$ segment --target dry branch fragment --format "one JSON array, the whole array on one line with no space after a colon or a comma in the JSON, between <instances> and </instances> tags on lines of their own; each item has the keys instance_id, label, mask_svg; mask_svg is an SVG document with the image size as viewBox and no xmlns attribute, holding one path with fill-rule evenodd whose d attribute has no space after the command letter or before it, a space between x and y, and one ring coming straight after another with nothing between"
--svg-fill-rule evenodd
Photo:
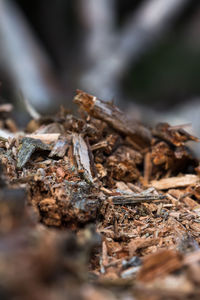
<instances>
[{"instance_id":1,"label":"dry branch fragment","mask_svg":"<svg viewBox=\"0 0 200 300\"><path fill-rule=\"evenodd\" d=\"M109 197L113 202L114 204L118 204L122 205L138 203L148 201L156 200L160 200L164 198L164 196L162 195L156 194L158 195L151 193L155 190L151 188L139 193L124 193L120 195Z\"/></svg>"},{"instance_id":2,"label":"dry branch fragment","mask_svg":"<svg viewBox=\"0 0 200 300\"><path fill-rule=\"evenodd\" d=\"M53 149L52 149L50 154L49 157L57 156L63 158L66 152L66 151L69 147L69 140L65 137L59 137L59 138L53 147Z\"/></svg>"},{"instance_id":3,"label":"dry branch fragment","mask_svg":"<svg viewBox=\"0 0 200 300\"><path fill-rule=\"evenodd\" d=\"M93 178L91 173L90 164L90 160L88 152L88 148L83 138L79 135L75 133L73 133L72 137L73 149L73 153L76 160L77 166L79 171L83 173L85 180L90 183L93 183Z\"/></svg>"},{"instance_id":4,"label":"dry branch fragment","mask_svg":"<svg viewBox=\"0 0 200 300\"><path fill-rule=\"evenodd\" d=\"M80 107L84 110L90 115L107 123L113 128L119 132L125 135L132 137L137 144L142 145L149 145L151 138L151 132L147 128L142 125L138 124L139 123L132 124L128 122L124 114L116 107L113 104L105 102L101 100L97 99L97 97L91 95L77 89L77 93L73 101L81 106Z\"/></svg>"},{"instance_id":5,"label":"dry branch fragment","mask_svg":"<svg viewBox=\"0 0 200 300\"><path fill-rule=\"evenodd\" d=\"M107 138L97 143L92 145L91 148L92 151L100 149L104 149L102 150L107 154L111 154L113 150L117 147L117 145L119 142L119 136L115 134L111 134L106 137Z\"/></svg>"},{"instance_id":6,"label":"dry branch fragment","mask_svg":"<svg viewBox=\"0 0 200 300\"><path fill-rule=\"evenodd\" d=\"M163 172L168 171L175 175L176 174L182 172L186 172L188 165L189 165L194 168L198 163L187 148L183 146L181 146L174 148L174 146L173 145L163 141L159 141L159 142L153 145L152 147L152 151L151 155L153 164L153 168L152 172L155 174L158 170L163 170Z\"/></svg>"},{"instance_id":7,"label":"dry branch fragment","mask_svg":"<svg viewBox=\"0 0 200 300\"><path fill-rule=\"evenodd\" d=\"M155 180L151 181L150 185L159 190L163 190L172 188L183 187L190 185L193 186L198 183L199 183L199 176L191 174L189 174L179 177L174 177L166 178L159 180Z\"/></svg>"},{"instance_id":8,"label":"dry branch fragment","mask_svg":"<svg viewBox=\"0 0 200 300\"><path fill-rule=\"evenodd\" d=\"M181 128L176 128L172 127L167 123L159 123L153 131L153 135L158 137L161 138L161 139L171 143L176 146L181 146L186 142L192 140L190 141L194 141L198 142L200 140L196 137L191 135Z\"/></svg>"}]
</instances>

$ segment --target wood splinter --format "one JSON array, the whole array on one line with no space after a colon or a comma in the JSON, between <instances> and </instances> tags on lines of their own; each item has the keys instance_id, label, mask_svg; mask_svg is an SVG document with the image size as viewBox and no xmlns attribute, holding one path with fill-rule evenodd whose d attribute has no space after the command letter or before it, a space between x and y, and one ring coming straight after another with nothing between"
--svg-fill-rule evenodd
<instances>
[{"instance_id":1,"label":"wood splinter","mask_svg":"<svg viewBox=\"0 0 200 300\"><path fill-rule=\"evenodd\" d=\"M148 201L157 200L161 200L165 198L166 197L161 194L156 194L158 195L151 193L155 190L151 188L150 188L140 193L125 193L120 195L108 197L110 198L107 199L112 200L113 203L117 205L123 205L139 203Z\"/></svg>"}]
</instances>

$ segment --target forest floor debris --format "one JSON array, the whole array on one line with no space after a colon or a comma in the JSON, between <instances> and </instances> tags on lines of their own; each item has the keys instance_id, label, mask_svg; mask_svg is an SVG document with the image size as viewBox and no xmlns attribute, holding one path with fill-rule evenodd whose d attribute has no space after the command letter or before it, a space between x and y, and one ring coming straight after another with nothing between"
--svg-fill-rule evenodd
<instances>
[{"instance_id":1,"label":"forest floor debris","mask_svg":"<svg viewBox=\"0 0 200 300\"><path fill-rule=\"evenodd\" d=\"M186 145L187 141L198 142L198 138L190 135L180 126L172 127L166 123L158 125L152 129L127 119L125 115L111 103L106 103L89 94L78 90L73 102L79 105L79 117L71 115L63 107L55 116L38 118L30 122L24 132L19 132L9 115L11 109L9 105L0 106L0 131L6 133L0 140L1 177L0 210L0 293L5 300L14 297L21 299L97 299L149 299L155 300L174 299L199 299L200 295L199 279L200 275L200 168L199 161Z\"/></svg>"}]
</instances>

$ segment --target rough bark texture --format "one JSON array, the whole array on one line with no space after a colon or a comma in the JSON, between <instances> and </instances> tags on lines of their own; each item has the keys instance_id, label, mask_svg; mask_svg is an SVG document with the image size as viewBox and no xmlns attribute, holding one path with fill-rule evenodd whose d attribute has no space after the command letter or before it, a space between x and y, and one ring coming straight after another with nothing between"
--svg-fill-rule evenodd
<instances>
[{"instance_id":1,"label":"rough bark texture","mask_svg":"<svg viewBox=\"0 0 200 300\"><path fill-rule=\"evenodd\" d=\"M0 293L3 299L110 299L146 299L150 297L154 299L199 299L200 255L199 245L200 241L200 200L199 161L195 159L185 144L188 140L198 140L179 128L173 128L166 124L162 124L153 129L147 128L140 124L129 125L123 114L113 105L104 102L91 95L78 91L74 101L81 107L81 116L77 117L68 114L63 109L52 118L33 120L27 127L30 134L16 132L17 127L12 124L8 129L9 112L6 107L0 107L1 131L9 130L9 138L0 138L1 179L0 206Z\"/></svg>"}]
</instances>

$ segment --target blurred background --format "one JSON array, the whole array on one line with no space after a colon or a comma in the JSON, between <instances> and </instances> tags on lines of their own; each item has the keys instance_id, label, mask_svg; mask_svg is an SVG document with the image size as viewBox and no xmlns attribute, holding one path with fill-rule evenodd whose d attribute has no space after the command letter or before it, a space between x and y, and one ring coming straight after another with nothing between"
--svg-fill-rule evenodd
<instances>
[{"instance_id":1,"label":"blurred background","mask_svg":"<svg viewBox=\"0 0 200 300\"><path fill-rule=\"evenodd\" d=\"M147 124L152 125L156 122L167 121L174 125L192 123L193 132L200 137L200 1L192 0L58 0L54 1L44 0L0 0L0 97L2 103L14 103L16 114L21 124L27 120L28 115L24 106L24 98L40 113L54 113L61 104L72 109L72 99L76 89L82 89L107 101L112 100L129 113L132 118L136 118Z\"/></svg>"}]
</instances>

